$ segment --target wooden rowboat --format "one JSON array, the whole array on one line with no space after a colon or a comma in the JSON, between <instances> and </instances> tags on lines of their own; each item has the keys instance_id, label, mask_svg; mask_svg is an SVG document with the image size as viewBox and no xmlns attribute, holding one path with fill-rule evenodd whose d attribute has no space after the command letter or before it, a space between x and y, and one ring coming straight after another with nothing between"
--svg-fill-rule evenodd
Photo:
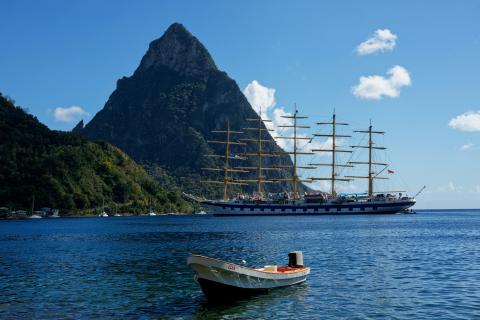
<instances>
[{"instance_id":1,"label":"wooden rowboat","mask_svg":"<svg viewBox=\"0 0 480 320\"><path fill-rule=\"evenodd\" d=\"M205 294L208 298L222 299L222 300L250 295L267 291L274 288L288 286L304 282L310 272L310 268L303 266L303 256L292 262L292 255L301 255L301 252L289 253L290 261L288 266L266 266L263 268L256 269L196 254L191 254L187 260L187 264L197 272L195 279L198 283ZM295 261L301 261L301 264L296 264Z\"/></svg>"}]
</instances>

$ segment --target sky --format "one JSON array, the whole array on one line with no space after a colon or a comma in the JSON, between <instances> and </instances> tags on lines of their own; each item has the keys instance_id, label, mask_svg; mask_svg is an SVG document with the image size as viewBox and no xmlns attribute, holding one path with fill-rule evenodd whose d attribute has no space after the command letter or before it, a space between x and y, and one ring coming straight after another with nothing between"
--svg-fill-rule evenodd
<instances>
[{"instance_id":1,"label":"sky","mask_svg":"<svg viewBox=\"0 0 480 320\"><path fill-rule=\"evenodd\" d=\"M380 187L406 190L413 195L423 186L428 187L417 199L417 208L480 208L480 1L178 1L43 1L1 0L0 5L0 92L9 96L52 129L70 130L81 117L88 122L102 107L115 87L118 79L132 74L151 41L161 36L171 23L180 22L208 48L218 67L232 77L257 109L261 106L265 117L279 120L282 114L293 112L296 103L299 113L311 117L303 122L313 127L304 134L328 130L315 127L315 122L329 120L334 108L338 119L352 125L342 129L344 133L367 128L371 120L375 129L387 131L385 135L378 137L378 144L388 147L386 154L378 157L389 161L390 180ZM364 180L342 186L344 191L361 192L367 188ZM339 141L348 146L365 138L357 135L350 140ZM314 146L327 146L328 142L319 139ZM316 156L318 161L328 161L328 156Z\"/></svg>"}]
</instances>

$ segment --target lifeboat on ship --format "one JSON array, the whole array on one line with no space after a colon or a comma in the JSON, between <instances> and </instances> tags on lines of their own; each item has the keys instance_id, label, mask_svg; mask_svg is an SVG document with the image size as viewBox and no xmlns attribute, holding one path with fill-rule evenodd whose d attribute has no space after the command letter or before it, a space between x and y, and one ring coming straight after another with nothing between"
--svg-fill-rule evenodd
<instances>
[{"instance_id":1,"label":"lifeboat on ship","mask_svg":"<svg viewBox=\"0 0 480 320\"><path fill-rule=\"evenodd\" d=\"M210 299L218 299L225 300L249 296L253 295L257 293L267 292L271 289L293 285L306 281L307 276L310 272L310 268L303 265L303 254L299 251L289 253L289 264L285 266L270 265L257 269L213 258L195 254L191 254L187 259L187 263L196 273L195 280L200 286L205 295Z\"/></svg>"}]
</instances>

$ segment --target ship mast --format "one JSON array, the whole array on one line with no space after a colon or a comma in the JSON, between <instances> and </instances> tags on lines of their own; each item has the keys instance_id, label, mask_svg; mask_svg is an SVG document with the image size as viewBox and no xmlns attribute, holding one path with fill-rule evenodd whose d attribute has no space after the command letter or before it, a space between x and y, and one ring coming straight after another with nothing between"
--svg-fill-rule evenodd
<instances>
[{"instance_id":1,"label":"ship mast","mask_svg":"<svg viewBox=\"0 0 480 320\"><path fill-rule=\"evenodd\" d=\"M250 183L257 183L257 191L260 196L263 192L263 185L266 183L270 183L277 182L274 180L268 180L266 176L263 172L269 170L281 170L277 168L263 166L263 157L278 157L278 154L266 153L263 150L263 143L272 143L275 141L272 139L264 139L263 132L274 131L274 130L266 128L263 124L266 122L273 122L268 119L262 119L260 111L260 115L257 120L257 118L247 118L245 121L256 122L257 126L255 127L251 127L243 128L243 130L248 131L257 131L257 138L248 138L238 139L241 141L245 141L252 142L256 143L257 147L257 153L244 153L243 155L250 157L258 157L256 167L237 167L237 169L254 171L258 172L255 180L241 180L241 182Z\"/></svg>"},{"instance_id":2,"label":"ship mast","mask_svg":"<svg viewBox=\"0 0 480 320\"><path fill-rule=\"evenodd\" d=\"M227 119L227 126L226 130L214 130L210 132L215 133L219 133L226 134L226 140L213 140L207 141L208 143L221 144L225 144L225 155L218 155L214 154L206 156L210 157L221 158L225 159L223 168L202 168L202 170L223 172L223 180L209 180L203 181L207 183L218 184L223 185L224 192L223 193L223 199L224 201L228 200L228 185L247 185L240 181L234 180L231 176L230 178L230 173L239 172L248 172L248 171L231 167L229 161L231 157L230 152L230 145L245 145L244 143L233 141L231 139L232 134L242 134L243 132L238 131L234 131L230 129L230 123ZM235 157L235 159L244 160L243 158Z\"/></svg>"},{"instance_id":3,"label":"ship mast","mask_svg":"<svg viewBox=\"0 0 480 320\"><path fill-rule=\"evenodd\" d=\"M293 151L284 151L285 154L293 155L293 165L277 165L276 168L289 168L293 169L292 178L290 179L277 179L277 181L286 181L291 180L293 191L294 198L298 198L298 186L299 182L312 182L312 179L304 179L303 181L296 171L299 169L315 169L316 167L310 165L308 166L301 166L297 165L298 161L298 155L313 155L313 152L309 152L299 151L298 142L300 140L306 140L310 141L312 138L299 136L298 129L309 128L311 127L298 124L298 119L309 119L305 116L299 116L298 111L295 104L295 111L294 115L290 116L280 116L283 118L289 119L293 119L293 125L281 125L277 127L282 128L293 128L293 136L279 136L275 138L280 139L288 139L293 140Z\"/></svg>"},{"instance_id":4,"label":"ship mast","mask_svg":"<svg viewBox=\"0 0 480 320\"><path fill-rule=\"evenodd\" d=\"M341 135L337 133L337 126L345 126L349 124L346 123L337 122L335 113L334 111L331 122L317 122L317 125L330 125L332 129L331 133L327 134L314 134L315 137L327 137L332 139L332 149L312 149L313 152L332 152L332 158L331 163L311 163L311 165L316 166L331 166L331 176L328 178L317 178L313 177L309 179L320 181L331 181L331 194L336 196L335 185L335 181L351 181L352 179L345 178L341 178L337 177L336 167L353 167L353 164L343 164L337 163L336 153L351 153L354 151L338 149L338 147L336 142L337 138L346 138L352 136L346 135Z\"/></svg>"},{"instance_id":5,"label":"ship mast","mask_svg":"<svg viewBox=\"0 0 480 320\"><path fill-rule=\"evenodd\" d=\"M368 130L356 130L353 132L360 133L368 133L369 140L367 145L360 145L352 146L352 148L368 148L368 161L352 161L348 164L368 164L368 176L346 176L349 178L353 178L368 179L368 196L372 197L374 193L374 179L387 179L389 178L383 177L378 177L379 174L384 171L376 172L374 170L374 166L380 165L383 166L387 166L386 163L373 162L373 150L385 150L385 147L381 147L375 146L375 143L373 139L373 134L380 134L382 135L386 132L382 131L374 131L371 122Z\"/></svg>"}]
</instances>

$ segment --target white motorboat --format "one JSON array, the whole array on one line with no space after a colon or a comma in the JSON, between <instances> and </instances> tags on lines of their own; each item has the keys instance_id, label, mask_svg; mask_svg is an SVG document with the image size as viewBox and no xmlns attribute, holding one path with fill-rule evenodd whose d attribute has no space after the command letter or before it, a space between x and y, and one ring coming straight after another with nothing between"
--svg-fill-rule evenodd
<instances>
[{"instance_id":1,"label":"white motorboat","mask_svg":"<svg viewBox=\"0 0 480 320\"><path fill-rule=\"evenodd\" d=\"M310 268L303 265L303 256L302 252L297 251L289 253L289 264L286 266L269 265L262 268L256 269L196 254L192 254L188 257L187 264L197 272L195 279L198 283L205 294L208 298L219 299L223 300L245 296L267 291L274 288L288 286L304 282L310 272Z\"/></svg>"},{"instance_id":2,"label":"white motorboat","mask_svg":"<svg viewBox=\"0 0 480 320\"><path fill-rule=\"evenodd\" d=\"M27 218L34 219L40 219L43 217L37 214L34 214L30 216Z\"/></svg>"}]
</instances>

